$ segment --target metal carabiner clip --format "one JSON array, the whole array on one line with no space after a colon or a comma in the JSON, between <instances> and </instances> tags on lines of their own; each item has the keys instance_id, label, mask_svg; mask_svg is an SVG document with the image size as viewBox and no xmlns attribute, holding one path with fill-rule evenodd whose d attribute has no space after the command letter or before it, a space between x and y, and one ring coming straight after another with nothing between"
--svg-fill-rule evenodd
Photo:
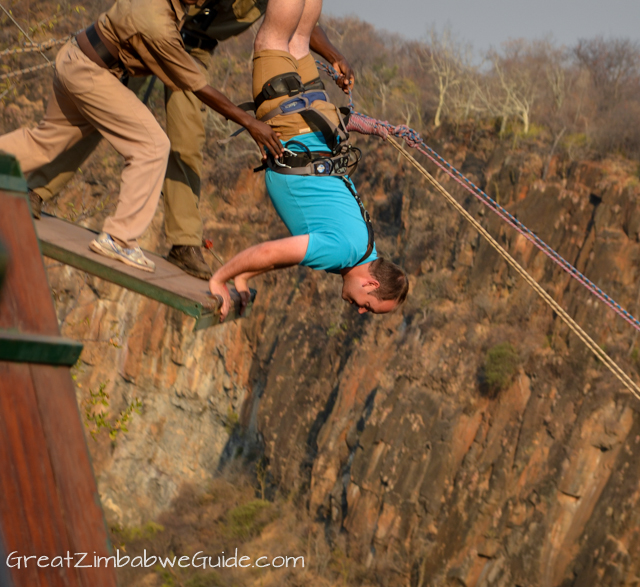
<instances>
[{"instance_id":1,"label":"metal carabiner clip","mask_svg":"<svg viewBox=\"0 0 640 587\"><path fill-rule=\"evenodd\" d=\"M280 162L277 158L274 157L274 163L278 166L284 168L291 168L291 166L285 164ZM284 148L282 153L286 153L293 157L297 157L297 154L289 149L285 148Z\"/></svg>"}]
</instances>

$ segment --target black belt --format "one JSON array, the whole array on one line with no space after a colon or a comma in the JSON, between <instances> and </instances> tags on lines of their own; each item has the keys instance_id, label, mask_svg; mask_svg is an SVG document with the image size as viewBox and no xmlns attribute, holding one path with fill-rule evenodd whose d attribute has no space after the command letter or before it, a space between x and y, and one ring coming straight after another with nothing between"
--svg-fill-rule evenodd
<instances>
[{"instance_id":1,"label":"black belt","mask_svg":"<svg viewBox=\"0 0 640 587\"><path fill-rule=\"evenodd\" d=\"M183 41L187 50L200 49L207 51L213 51L218 44L218 40L207 37L201 37L184 29L181 33Z\"/></svg>"},{"instance_id":2,"label":"black belt","mask_svg":"<svg viewBox=\"0 0 640 587\"><path fill-rule=\"evenodd\" d=\"M98 34L94 24L92 24L86 28L86 34L89 41L101 60L102 60L109 70L121 65L120 59L112 55Z\"/></svg>"}]
</instances>

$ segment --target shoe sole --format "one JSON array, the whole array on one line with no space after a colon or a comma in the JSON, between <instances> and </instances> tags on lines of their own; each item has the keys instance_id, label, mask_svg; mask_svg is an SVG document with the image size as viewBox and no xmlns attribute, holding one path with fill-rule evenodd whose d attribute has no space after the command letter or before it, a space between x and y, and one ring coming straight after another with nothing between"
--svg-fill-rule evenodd
<instances>
[{"instance_id":1,"label":"shoe sole","mask_svg":"<svg viewBox=\"0 0 640 587\"><path fill-rule=\"evenodd\" d=\"M171 256L167 256L167 261L168 261L186 273L190 275L199 279L209 281L213 274L213 273L206 274L190 268L185 265L179 260Z\"/></svg>"},{"instance_id":2,"label":"shoe sole","mask_svg":"<svg viewBox=\"0 0 640 587\"><path fill-rule=\"evenodd\" d=\"M90 243L89 247L92 251L103 256L122 262L127 265L138 269L144 271L152 273L155 272L155 267L152 268L143 266L135 263L107 249L105 249L95 240Z\"/></svg>"}]
</instances>

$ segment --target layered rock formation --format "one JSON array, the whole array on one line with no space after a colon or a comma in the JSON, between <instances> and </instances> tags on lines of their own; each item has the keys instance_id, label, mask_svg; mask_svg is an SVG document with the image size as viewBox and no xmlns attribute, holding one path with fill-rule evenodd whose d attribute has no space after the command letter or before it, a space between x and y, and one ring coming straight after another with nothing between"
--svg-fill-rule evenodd
<instances>
[{"instance_id":1,"label":"layered rock formation","mask_svg":"<svg viewBox=\"0 0 640 587\"><path fill-rule=\"evenodd\" d=\"M257 282L258 298L250 319L193 334L189 319L145 299L64 267L51 266L49 272L64 333L86 343L78 379L81 406L87 392L105 381L115 410L140 397L144 406L127 433L91 446L108 520L126 525L139 524L165 510L184 482L203 484L229 461L265 455L273 485L294 498L326 527L327 540L344 548L350 558L378 571L380 584L496 586L637 585L640 575L639 405L469 227L378 141L360 141L367 154L355 179L374 217L380 249L405 264L411 275L412 295L400 312L384 316L359 316L339 298L340 278L299 268L268 275ZM632 312L637 313L640 215L638 181L633 166L620 160L578 164L553 159L545 182L540 179L545 160L532 145L509 151L488 136L472 142L466 137L436 146L541 237ZM634 332L537 251L457 187L450 188L457 197L629 373L637 375L637 340ZM261 239L284 234L256 177L248 170L240 174L234 190L216 190L213 174L205 190L214 195L215 212L206 201L207 231L223 256ZM508 385L492 391L482 384L486 351L505 341L516 347L520 366ZM147 246L163 248L164 244L149 236ZM150 234L160 233L161 211Z\"/></svg>"}]
</instances>

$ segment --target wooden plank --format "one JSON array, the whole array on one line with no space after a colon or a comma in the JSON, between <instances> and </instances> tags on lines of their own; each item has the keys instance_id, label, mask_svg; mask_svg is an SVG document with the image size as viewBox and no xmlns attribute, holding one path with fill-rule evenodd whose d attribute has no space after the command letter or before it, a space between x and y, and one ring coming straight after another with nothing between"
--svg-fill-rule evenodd
<instances>
[{"instance_id":1,"label":"wooden plank","mask_svg":"<svg viewBox=\"0 0 640 587\"><path fill-rule=\"evenodd\" d=\"M0 191L0 236L8 252L9 260L4 286L0 294L0 328L17 330L26 333L36 333L51 336L59 336L58 322L51 295L47 286L47 278L26 197L13 196Z\"/></svg>"},{"instance_id":2,"label":"wooden plank","mask_svg":"<svg viewBox=\"0 0 640 587\"><path fill-rule=\"evenodd\" d=\"M97 254L90 250L89 245L98 233L53 216L43 215L41 220L35 223L43 254L49 257L84 271L177 309L188 315L196 318L195 330L218 323L219 300L210 295L206 281L190 276L162 257L150 252L144 252L156 265L156 272L150 273L125 265L121 262ZM229 288L235 305L227 320L239 317L240 297L233 288ZM252 303L256 292L252 290Z\"/></svg>"},{"instance_id":3,"label":"wooden plank","mask_svg":"<svg viewBox=\"0 0 640 587\"><path fill-rule=\"evenodd\" d=\"M60 506L67 532L71 552L89 552L87 559L92 564L94 552L97 556L106 557L112 554L97 487L85 438L72 381L67 368L42 365L30 365L38 408L42 418L42 428L57 489L60 496ZM115 587L116 572L112 565L108 568L83 568L79 574L82 587Z\"/></svg>"},{"instance_id":4,"label":"wooden plank","mask_svg":"<svg viewBox=\"0 0 640 587\"><path fill-rule=\"evenodd\" d=\"M73 366L79 358L83 348L82 344L66 338L12 332L0 330L0 361L29 362L33 363L57 365Z\"/></svg>"},{"instance_id":5,"label":"wooden plank","mask_svg":"<svg viewBox=\"0 0 640 587\"><path fill-rule=\"evenodd\" d=\"M0 519L2 523L3 542L8 554L17 551L21 556L41 555L53 557L65 554L71 547L66 533L56 485L49 458L49 453L36 400L34 387L29 366L2 362L0 367L0 459L3 468L0 477ZM75 570L69 569L62 573L57 569L36 568L33 564L24 569L9 569L14 583L18 587L57 586L80 586ZM78 503L77 507L82 508L83 504Z\"/></svg>"},{"instance_id":6,"label":"wooden plank","mask_svg":"<svg viewBox=\"0 0 640 587\"><path fill-rule=\"evenodd\" d=\"M8 252L2 242L0 242L0 291L3 285L7 270L9 258Z\"/></svg>"}]
</instances>

